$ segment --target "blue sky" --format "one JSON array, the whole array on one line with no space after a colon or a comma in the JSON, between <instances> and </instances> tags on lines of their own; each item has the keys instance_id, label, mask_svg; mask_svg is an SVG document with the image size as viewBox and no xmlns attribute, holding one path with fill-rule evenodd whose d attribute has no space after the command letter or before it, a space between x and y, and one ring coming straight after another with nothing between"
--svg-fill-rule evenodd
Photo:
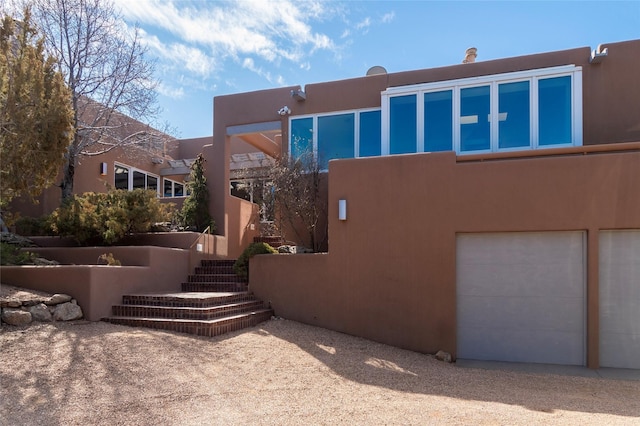
<instances>
[{"instance_id":1,"label":"blue sky","mask_svg":"<svg viewBox=\"0 0 640 426\"><path fill-rule=\"evenodd\" d=\"M396 1L278 1L242 0L238 1L172 0L116 0L128 25L140 27L151 58L157 59L157 76L160 80L159 99L163 111L160 121L167 122L178 130L177 137L188 138L213 135L213 98L220 95L359 77L374 65L382 65L390 72L460 64L468 47L478 47L477 61L482 61L587 46L593 49L599 44L640 38L640 1L548 1L474 2Z\"/></svg>"}]
</instances>

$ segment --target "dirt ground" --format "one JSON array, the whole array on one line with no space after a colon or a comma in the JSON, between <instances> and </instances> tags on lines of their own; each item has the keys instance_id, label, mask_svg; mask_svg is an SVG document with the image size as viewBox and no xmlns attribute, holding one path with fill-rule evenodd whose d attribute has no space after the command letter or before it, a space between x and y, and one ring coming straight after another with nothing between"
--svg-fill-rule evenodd
<instances>
[{"instance_id":1,"label":"dirt ground","mask_svg":"<svg viewBox=\"0 0 640 426\"><path fill-rule=\"evenodd\" d=\"M291 321L275 319L253 328L214 338L201 338L175 333L88 322L36 324L24 329L3 325L0 329L0 425L253 425L420 424L526 425L537 424L640 424L640 382L463 368L435 360L432 356L415 353Z\"/></svg>"}]
</instances>

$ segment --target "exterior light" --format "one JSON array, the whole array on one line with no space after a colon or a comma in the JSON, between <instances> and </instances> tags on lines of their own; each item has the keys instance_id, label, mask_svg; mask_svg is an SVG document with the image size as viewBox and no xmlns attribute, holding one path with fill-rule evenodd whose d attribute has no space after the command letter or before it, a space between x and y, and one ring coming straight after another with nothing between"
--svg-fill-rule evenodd
<instances>
[{"instance_id":1,"label":"exterior light","mask_svg":"<svg viewBox=\"0 0 640 426\"><path fill-rule=\"evenodd\" d=\"M338 216L339 220L344 221L348 220L347 219L347 202L344 198L339 200L338 209Z\"/></svg>"},{"instance_id":2,"label":"exterior light","mask_svg":"<svg viewBox=\"0 0 640 426\"><path fill-rule=\"evenodd\" d=\"M100 165L100 175L104 176L107 175L107 163L105 162L101 162Z\"/></svg>"},{"instance_id":3,"label":"exterior light","mask_svg":"<svg viewBox=\"0 0 640 426\"><path fill-rule=\"evenodd\" d=\"M293 89L295 90L291 90L291 96L295 99L300 102L306 100L306 94L303 90L299 89Z\"/></svg>"}]
</instances>

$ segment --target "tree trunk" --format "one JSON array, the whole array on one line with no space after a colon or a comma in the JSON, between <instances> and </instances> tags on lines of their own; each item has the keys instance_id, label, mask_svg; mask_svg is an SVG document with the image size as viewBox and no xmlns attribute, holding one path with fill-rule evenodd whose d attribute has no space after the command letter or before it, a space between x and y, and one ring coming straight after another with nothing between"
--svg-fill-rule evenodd
<instances>
[{"instance_id":1,"label":"tree trunk","mask_svg":"<svg viewBox=\"0 0 640 426\"><path fill-rule=\"evenodd\" d=\"M73 196L74 181L75 169L75 155L72 151L72 147L70 147L65 155L65 160L63 168L63 175L61 185L61 204Z\"/></svg>"}]
</instances>

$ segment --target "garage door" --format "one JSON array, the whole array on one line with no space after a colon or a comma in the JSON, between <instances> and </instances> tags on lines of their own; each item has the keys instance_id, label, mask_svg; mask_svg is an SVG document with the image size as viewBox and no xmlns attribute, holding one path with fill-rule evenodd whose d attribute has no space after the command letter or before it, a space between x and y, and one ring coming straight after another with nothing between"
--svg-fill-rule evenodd
<instances>
[{"instance_id":1,"label":"garage door","mask_svg":"<svg viewBox=\"0 0 640 426\"><path fill-rule=\"evenodd\" d=\"M599 253L600 257L600 277L599 281L600 297L600 366L605 367L629 368L640 369L640 230L632 231L609 231L600 233Z\"/></svg>"},{"instance_id":2,"label":"garage door","mask_svg":"<svg viewBox=\"0 0 640 426\"><path fill-rule=\"evenodd\" d=\"M470 359L574 365L585 365L585 338L586 308L585 287L585 236L583 232L542 232L535 233L460 234L457 238L457 354L459 358Z\"/></svg>"}]
</instances>

